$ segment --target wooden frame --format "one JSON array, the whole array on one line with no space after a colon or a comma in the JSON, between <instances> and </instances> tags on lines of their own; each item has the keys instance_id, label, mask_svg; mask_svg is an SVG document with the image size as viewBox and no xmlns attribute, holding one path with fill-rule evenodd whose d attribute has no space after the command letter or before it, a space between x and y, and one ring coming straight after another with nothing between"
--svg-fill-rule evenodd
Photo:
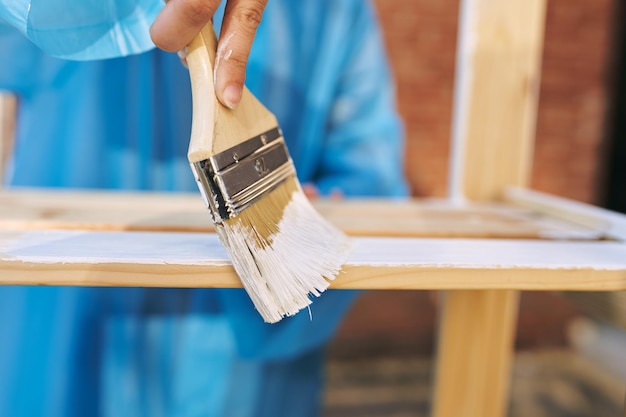
<instances>
[{"instance_id":1,"label":"wooden frame","mask_svg":"<svg viewBox=\"0 0 626 417\"><path fill-rule=\"evenodd\" d=\"M459 39L457 49L456 91L453 126L452 158L449 190L452 201L465 200L493 200L499 198L507 186L528 186L530 171L538 95L546 0L463 0L461 4ZM442 305L433 414L438 417L494 417L504 415L508 399L514 335L520 295L516 290L493 289L477 291L460 290L447 292Z\"/></svg>"},{"instance_id":2,"label":"wooden frame","mask_svg":"<svg viewBox=\"0 0 626 417\"><path fill-rule=\"evenodd\" d=\"M447 289L441 312L433 414L437 417L497 417L506 414L512 347L520 290L555 290L626 291L626 216L518 188L528 186L536 113L546 0L462 0L461 7L449 195L448 201L376 202L318 202L318 210L356 238L356 250L331 288ZM233 270L207 224L208 216L188 195L112 194L63 196L45 191L7 191L0 195L0 285L97 285L222 287L240 286ZM436 213L456 214L441 221ZM187 213L189 207L197 207L199 212Z\"/></svg>"},{"instance_id":3,"label":"wooden frame","mask_svg":"<svg viewBox=\"0 0 626 417\"><path fill-rule=\"evenodd\" d=\"M4 178L4 169L7 165L7 162L12 151L14 128L15 129L16 99L13 95L1 92L0 90L0 187L2 186Z\"/></svg>"},{"instance_id":4,"label":"wooden frame","mask_svg":"<svg viewBox=\"0 0 626 417\"><path fill-rule=\"evenodd\" d=\"M626 217L580 204L596 214L586 216L586 223L596 222L598 229L560 220L552 213L571 213L554 203L553 197L521 190L512 190L518 203L457 206L442 201L416 200L401 203L376 200L321 201L316 203L318 210L353 237L355 248L342 272L331 285L335 289L438 289L479 291L484 290L567 290L626 291L626 242L611 239L612 232L626 225ZM240 283L216 235L210 232L209 216L196 194L54 191L38 190L5 190L0 196L0 285L80 285L113 286L240 287ZM445 218L453 219L465 211L471 213L476 230L491 230L487 236L460 239ZM407 219L419 215L424 217L418 222L402 221L402 230L391 222L385 235L378 234L387 221L380 222L380 210L384 210L393 219ZM517 237L521 226L530 230L524 238ZM518 208L531 199L536 209ZM359 230L352 229L355 216L362 226ZM438 237L423 237L427 233Z\"/></svg>"},{"instance_id":5,"label":"wooden frame","mask_svg":"<svg viewBox=\"0 0 626 417\"><path fill-rule=\"evenodd\" d=\"M416 200L405 202L369 200L316 202L318 210L353 236L356 243L355 251L331 288L390 289L448 289L441 319L435 398L435 415L440 416L465 407L460 415L502 415L507 401L507 387L488 385L508 377L518 290L561 290L626 291L626 216L523 189L509 189L506 194L507 203L456 204L449 201ZM198 195L34 190L7 190L0 193L0 285L57 285L199 287L239 287L239 282L220 244L208 224L208 215ZM461 344L450 344L449 340L462 340ZM459 362L468 366L453 369ZM458 238L465 233L472 238Z\"/></svg>"}]
</instances>

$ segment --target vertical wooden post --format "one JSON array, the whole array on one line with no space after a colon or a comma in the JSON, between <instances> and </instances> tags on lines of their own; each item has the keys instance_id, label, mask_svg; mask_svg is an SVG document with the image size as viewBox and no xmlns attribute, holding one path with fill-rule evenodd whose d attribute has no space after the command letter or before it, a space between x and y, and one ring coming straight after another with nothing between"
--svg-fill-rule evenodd
<instances>
[{"instance_id":1,"label":"vertical wooden post","mask_svg":"<svg viewBox=\"0 0 626 417\"><path fill-rule=\"evenodd\" d=\"M16 110L16 99L12 95L0 92L0 188L4 181L4 174L6 167L6 163L13 148L14 133Z\"/></svg>"},{"instance_id":2,"label":"vertical wooden post","mask_svg":"<svg viewBox=\"0 0 626 417\"><path fill-rule=\"evenodd\" d=\"M450 416L465 417L501 417L505 414L508 397L513 338L515 333L519 295L519 291L477 291L448 291L444 296L440 320L439 341L436 375L437 380L434 401L434 415L438 417Z\"/></svg>"},{"instance_id":3,"label":"vertical wooden post","mask_svg":"<svg viewBox=\"0 0 626 417\"><path fill-rule=\"evenodd\" d=\"M546 0L464 0L461 7L461 20L457 60L457 75L454 117L450 192L452 200L492 200L498 198L507 185L528 185L533 148ZM481 291L449 291L443 296L440 320L433 415L437 417L502 417L506 413L513 348L519 301L519 292L499 290Z\"/></svg>"}]
</instances>

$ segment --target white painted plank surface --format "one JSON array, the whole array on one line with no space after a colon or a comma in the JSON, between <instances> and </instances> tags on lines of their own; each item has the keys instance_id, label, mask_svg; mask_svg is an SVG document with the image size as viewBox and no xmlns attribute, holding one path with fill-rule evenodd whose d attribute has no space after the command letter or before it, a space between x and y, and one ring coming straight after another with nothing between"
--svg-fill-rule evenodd
<instances>
[{"instance_id":1,"label":"white painted plank surface","mask_svg":"<svg viewBox=\"0 0 626 417\"><path fill-rule=\"evenodd\" d=\"M342 273L333 284L333 288L394 289L515 289L538 290L626 290L626 244L608 241L595 242L520 240L388 238L354 238L355 248ZM236 287L240 284L215 234L189 233L52 231L0 231L0 284L43 285L89 285L207 287Z\"/></svg>"}]
</instances>

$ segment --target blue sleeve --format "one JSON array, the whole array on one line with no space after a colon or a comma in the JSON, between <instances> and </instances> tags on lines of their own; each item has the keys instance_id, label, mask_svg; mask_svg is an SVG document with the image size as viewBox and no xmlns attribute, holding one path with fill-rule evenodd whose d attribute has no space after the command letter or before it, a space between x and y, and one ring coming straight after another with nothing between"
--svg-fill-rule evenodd
<instances>
[{"instance_id":1,"label":"blue sleeve","mask_svg":"<svg viewBox=\"0 0 626 417\"><path fill-rule=\"evenodd\" d=\"M350 32L351 36L338 83L338 88L329 117L328 129L316 181L318 187L324 195L336 188L348 196L403 196L407 194L407 187L403 172L403 127L395 106L394 86L390 73L380 31L372 5L368 2L368 7L355 7Z\"/></svg>"},{"instance_id":2,"label":"blue sleeve","mask_svg":"<svg viewBox=\"0 0 626 417\"><path fill-rule=\"evenodd\" d=\"M149 27L164 3L162 0L0 0L0 20L15 28L48 54L60 58L76 60L90 60L120 57L147 51L154 47L149 35Z\"/></svg>"},{"instance_id":3,"label":"blue sleeve","mask_svg":"<svg viewBox=\"0 0 626 417\"><path fill-rule=\"evenodd\" d=\"M32 88L35 82L37 65L41 51L23 36L15 29L0 22L0 60L3 64L0 67L0 90L10 91L22 95Z\"/></svg>"},{"instance_id":4,"label":"blue sleeve","mask_svg":"<svg viewBox=\"0 0 626 417\"><path fill-rule=\"evenodd\" d=\"M25 37L13 27L3 24L0 20L0 63L7 63L0 66L0 90L6 90L26 98L32 95L40 94L44 91L58 91L60 96L65 81L70 75L68 61L54 58L43 51Z\"/></svg>"}]
</instances>

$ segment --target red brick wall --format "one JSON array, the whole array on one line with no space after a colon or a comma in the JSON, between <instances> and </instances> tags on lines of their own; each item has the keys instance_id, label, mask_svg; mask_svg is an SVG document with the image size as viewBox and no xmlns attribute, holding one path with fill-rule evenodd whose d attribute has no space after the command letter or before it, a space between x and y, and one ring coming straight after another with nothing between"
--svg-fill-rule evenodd
<instances>
[{"instance_id":1,"label":"red brick wall","mask_svg":"<svg viewBox=\"0 0 626 417\"><path fill-rule=\"evenodd\" d=\"M450 130L458 14L458 1L444 0L378 0L376 4L383 29L389 56L397 84L397 92L399 109L404 119L407 136L406 172L414 194L420 196L444 196L446 192L447 170L450 136Z\"/></svg>"},{"instance_id":2,"label":"red brick wall","mask_svg":"<svg viewBox=\"0 0 626 417\"><path fill-rule=\"evenodd\" d=\"M612 0L548 0L536 144L532 184L536 189L584 201L594 201L598 191L597 182L601 173L599 165L606 107L607 89L606 81L610 47L611 19L614 5ZM397 85L398 105L405 122L407 133L406 172L415 195L444 196L446 189L458 14L459 0L378 0L376 3Z\"/></svg>"},{"instance_id":3,"label":"red brick wall","mask_svg":"<svg viewBox=\"0 0 626 417\"><path fill-rule=\"evenodd\" d=\"M548 0L542 74L532 186L543 191L584 201L594 201L601 193L598 182L602 175L601 154L608 92L607 77L610 60L610 37L614 2L610 0ZM459 0L376 0L393 71L398 85L398 104L407 130L406 171L414 194L420 196L445 196L446 189ZM429 352L434 344L436 306L434 293L426 292L379 291L368 293L359 300L345 322L331 350L336 355L350 355L384 353ZM572 302L552 293L523 293L517 339L518 347L532 347L564 344L564 324L580 311Z\"/></svg>"},{"instance_id":4,"label":"red brick wall","mask_svg":"<svg viewBox=\"0 0 626 417\"><path fill-rule=\"evenodd\" d=\"M616 2L609 0L548 0L546 32L545 36L535 155L535 164L532 181L533 188L587 202L596 202L602 191L600 182L604 173L602 159L603 138L610 88L607 82L611 63L611 35L613 28L612 16Z\"/></svg>"}]
</instances>

